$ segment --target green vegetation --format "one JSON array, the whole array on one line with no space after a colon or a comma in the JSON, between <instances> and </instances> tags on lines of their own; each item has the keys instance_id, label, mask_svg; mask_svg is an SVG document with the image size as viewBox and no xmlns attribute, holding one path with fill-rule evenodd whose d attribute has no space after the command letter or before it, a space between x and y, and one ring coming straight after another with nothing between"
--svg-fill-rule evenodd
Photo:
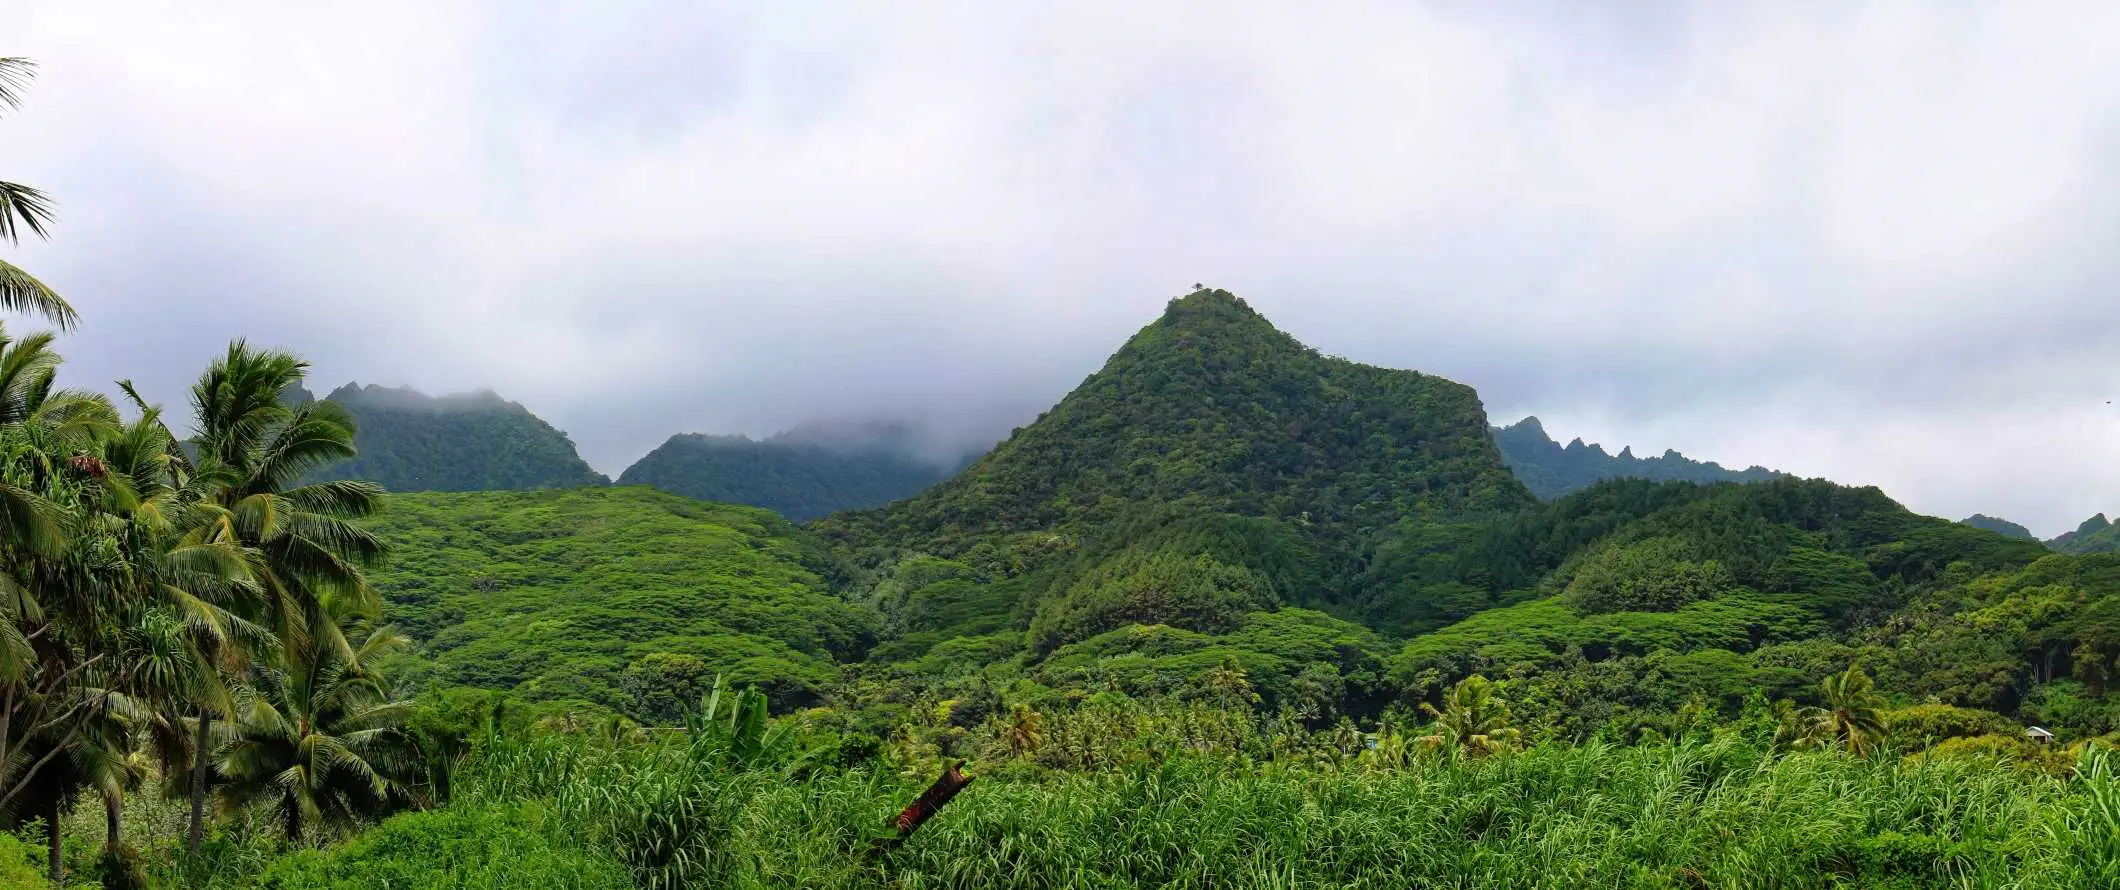
<instances>
[{"instance_id":1,"label":"green vegetation","mask_svg":"<svg viewBox=\"0 0 2120 890\"><path fill-rule=\"evenodd\" d=\"M675 435L631 466L618 478L621 485L644 485L697 499L764 507L801 523L839 511L878 507L911 496L949 476L962 464L942 464L915 455L885 432L881 435L849 441L808 437L793 431L758 442L742 436Z\"/></svg>"},{"instance_id":2,"label":"green vegetation","mask_svg":"<svg viewBox=\"0 0 2120 890\"><path fill-rule=\"evenodd\" d=\"M480 733L459 770L452 801L432 813L402 817L330 853L301 852L273 864L267 886L379 887L448 880L447 886L499 886L495 875L574 886L692 887L1452 887L1456 886L2099 887L2120 879L2120 784L2113 751L2087 748L2067 755L2062 773L2029 772L1986 750L1854 756L1821 733L1812 744L1762 710L1727 721L1695 718L1668 737L1631 744L1518 744L1499 682L1459 689L1426 738L1389 719L1374 736L1339 730L1312 731L1254 713L1241 694L1181 707L1104 694L1047 715L1028 709L931 736L984 767L984 776L911 839L892 845L887 823L939 761L913 738L852 766L832 712L810 712L767 722L751 703L713 692L677 734L643 735Z\"/></svg>"},{"instance_id":3,"label":"green vegetation","mask_svg":"<svg viewBox=\"0 0 2120 890\"><path fill-rule=\"evenodd\" d=\"M603 485L609 481L581 460L568 436L519 405L489 391L435 398L412 390L348 384L330 393L325 400L344 406L358 426L357 457L321 470L318 479L360 479L374 482L392 491L526 490Z\"/></svg>"},{"instance_id":4,"label":"green vegetation","mask_svg":"<svg viewBox=\"0 0 2120 890\"><path fill-rule=\"evenodd\" d=\"M1604 480L1624 478L1705 483L1722 482L1754 482L1780 478L1785 475L1756 465L1740 471L1727 469L1716 463L1694 461L1671 449L1657 457L1637 458L1629 446L1616 455L1610 455L1598 444L1585 445L1579 437L1564 447L1550 437L1536 417L1527 417L1513 425L1493 428L1492 434L1505 464L1538 499L1552 500Z\"/></svg>"},{"instance_id":5,"label":"green vegetation","mask_svg":"<svg viewBox=\"0 0 2120 890\"><path fill-rule=\"evenodd\" d=\"M1960 521L1962 524L1998 533L2010 537L2025 540L2038 540L2026 527L2007 520L1979 514L1975 514Z\"/></svg>"},{"instance_id":6,"label":"green vegetation","mask_svg":"<svg viewBox=\"0 0 2120 890\"><path fill-rule=\"evenodd\" d=\"M667 690L724 676L769 688L783 702L807 701L838 676L836 662L860 657L874 638L873 614L832 594L818 569L829 569L829 559L785 520L763 509L698 502L637 487L527 492L429 493L396 495L372 527L400 556L372 579L390 602L390 615L421 644L391 672L410 688L469 687L508 692L528 702L566 703L589 712L632 709L642 717L670 712Z\"/></svg>"},{"instance_id":7,"label":"green vegetation","mask_svg":"<svg viewBox=\"0 0 2120 890\"><path fill-rule=\"evenodd\" d=\"M305 367L291 356L235 344L195 385L187 443L135 397L129 419L100 397L58 388L47 335L0 343L0 837L0 880L157 887L1564 887L2083 887L2120 885L2120 554L2057 555L2036 542L1910 513L1878 491L1782 477L1741 485L1611 478L1542 503L1507 473L1474 393L1447 380L1328 359L1295 343L1225 292L1182 297L1057 407L956 478L884 509L826 517L803 529L767 509L702 502L640 486L392 494L364 481L321 481L362 442L353 405L295 398ZM979 779L915 833L890 824L938 773L961 763Z\"/></svg>"},{"instance_id":8,"label":"green vegetation","mask_svg":"<svg viewBox=\"0 0 2120 890\"><path fill-rule=\"evenodd\" d=\"M2057 537L2048 543L2050 547L2058 552L2076 554L2103 553L2120 553L2120 526L2109 522L2104 514L2100 513L2085 521L2075 530Z\"/></svg>"}]
</instances>

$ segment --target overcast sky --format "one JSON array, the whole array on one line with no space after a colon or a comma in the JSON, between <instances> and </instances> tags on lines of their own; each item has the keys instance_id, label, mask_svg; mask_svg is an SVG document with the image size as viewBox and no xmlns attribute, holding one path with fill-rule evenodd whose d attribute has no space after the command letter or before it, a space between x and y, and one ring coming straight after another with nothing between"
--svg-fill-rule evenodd
<instances>
[{"instance_id":1,"label":"overcast sky","mask_svg":"<svg viewBox=\"0 0 2120 890\"><path fill-rule=\"evenodd\" d=\"M1554 434L1876 485L1922 513L2005 515L2052 536L2096 511L2120 512L2120 319L2120 3L1763 4L1553 3L544 3L174 3L8 0L1 51L43 63L24 109L0 119L0 177L46 188L61 204L52 242L3 250L79 307L84 325L63 341L71 380L88 385L128 375L168 402L232 336L290 348L314 360L319 391L351 379L444 392L490 386L568 430L594 465L612 475L674 431L768 433L812 417L902 414L975 438L1029 421L1195 281L1226 288L1325 353L1441 374L1477 386L1497 423L1536 413Z\"/></svg>"}]
</instances>

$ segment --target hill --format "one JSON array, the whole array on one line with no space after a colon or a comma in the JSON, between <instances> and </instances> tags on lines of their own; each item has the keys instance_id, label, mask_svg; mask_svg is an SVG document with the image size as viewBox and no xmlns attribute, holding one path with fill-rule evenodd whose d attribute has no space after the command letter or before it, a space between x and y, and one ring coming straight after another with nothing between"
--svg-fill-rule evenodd
<instances>
[{"instance_id":1,"label":"hill","mask_svg":"<svg viewBox=\"0 0 2120 890\"><path fill-rule=\"evenodd\" d=\"M1055 679L1068 670L1112 671L1123 665L1162 675L1236 654L1270 686L1286 688L1304 668L1374 676L1373 605L1348 598L1367 534L1403 523L1474 523L1530 507L1536 502L1502 465L1477 396L1468 386L1418 372L1377 368L1324 356L1278 330L1241 300L1225 291L1202 290L1174 301L1073 392L960 474L890 508L831 516L814 526L846 549L865 572L866 597L883 613L885 640L876 655L926 673L963 671L1028 650ZM1161 654L1127 660L1145 646Z\"/></svg>"},{"instance_id":2,"label":"hill","mask_svg":"<svg viewBox=\"0 0 2120 890\"><path fill-rule=\"evenodd\" d=\"M2059 552L2075 554L2104 553L2120 552L2120 525L2112 524L2102 512L2080 524L2076 530L2063 534L2048 542L2048 546Z\"/></svg>"},{"instance_id":3,"label":"hill","mask_svg":"<svg viewBox=\"0 0 2120 890\"><path fill-rule=\"evenodd\" d=\"M1975 514L1960 521L1961 524L1994 532L2010 537L2025 540L2037 540L2036 536L2025 527L2007 520L1979 514Z\"/></svg>"},{"instance_id":4,"label":"hill","mask_svg":"<svg viewBox=\"0 0 2120 890\"><path fill-rule=\"evenodd\" d=\"M1530 495L1509 475L1487 435L1483 409L1471 387L1417 372L1378 368L1327 357L1287 336L1227 291L1203 290L1171 302L1161 318L1141 330L1063 400L957 476L894 508L846 520L876 530L882 539L951 552L992 536L1105 523L1142 504L1180 504L1193 510L1265 517L1305 525L1345 529L1387 524L1405 515L1485 516L1527 506Z\"/></svg>"},{"instance_id":5,"label":"hill","mask_svg":"<svg viewBox=\"0 0 2120 890\"><path fill-rule=\"evenodd\" d=\"M879 507L915 494L965 466L967 459L929 456L909 429L901 425L875 424L831 425L811 424L760 441L741 436L675 435L624 471L618 484L644 485L698 499L766 507L796 521L808 521L837 511Z\"/></svg>"},{"instance_id":6,"label":"hill","mask_svg":"<svg viewBox=\"0 0 2120 890\"><path fill-rule=\"evenodd\" d=\"M1723 482L1757 482L1786 476L1756 465L1743 470L1729 470L1714 462L1693 461L1674 450L1666 450L1660 457L1637 458L1627 446L1617 455L1608 454L1599 444L1586 444L1578 437L1564 447L1550 437L1536 417L1527 417L1518 423L1491 430L1506 466L1541 500L1554 499L1607 479L1626 478L1704 483Z\"/></svg>"},{"instance_id":7,"label":"hill","mask_svg":"<svg viewBox=\"0 0 2120 890\"><path fill-rule=\"evenodd\" d=\"M348 383L325 397L346 407L357 421L357 458L337 465L321 478L369 480L395 491L529 490L608 484L608 479L592 469L579 456L567 435L522 407L490 391L435 397L407 388L392 389Z\"/></svg>"},{"instance_id":8,"label":"hill","mask_svg":"<svg viewBox=\"0 0 2120 890\"><path fill-rule=\"evenodd\" d=\"M1957 638L1913 644L1914 628L1943 623L1967 605L1958 600L1979 578L2010 578L2048 555L2036 541L2018 541L1908 511L1873 488L1848 488L1817 480L1778 480L1754 485L1607 482L1494 526L1454 554L1456 576L1494 598L1500 605L1409 641L1390 663L1392 680L1425 697L1467 675L1510 676L1526 717L1570 735L1586 735L1602 726L1652 723L1695 701L1728 714L1755 692L1770 698L1802 697L1817 680L1858 661L1902 690L1928 689L1958 704L2011 710L2019 701L1963 673L1983 664L2019 694L2034 678L2036 662L2020 659L2022 636L2050 638L2068 621L2058 609L2037 619L1957 628ZM2061 602L2081 596L2049 590ZM1930 662L1964 658L1955 668Z\"/></svg>"},{"instance_id":9,"label":"hill","mask_svg":"<svg viewBox=\"0 0 2120 890\"><path fill-rule=\"evenodd\" d=\"M417 687L507 690L529 701L580 701L667 719L688 696L684 690L721 672L741 682L757 682L783 701L804 701L837 677L837 662L861 656L873 636L874 617L830 593L828 558L785 519L762 509L699 502L634 486L550 491L395 494L374 526L394 552L389 569L374 576L392 615L418 642L415 661L394 673Z\"/></svg>"}]
</instances>

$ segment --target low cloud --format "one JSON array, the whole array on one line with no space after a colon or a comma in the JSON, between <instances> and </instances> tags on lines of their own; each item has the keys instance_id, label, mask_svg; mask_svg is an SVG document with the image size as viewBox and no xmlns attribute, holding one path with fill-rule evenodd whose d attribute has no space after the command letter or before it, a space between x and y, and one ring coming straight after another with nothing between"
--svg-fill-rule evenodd
<instances>
[{"instance_id":1,"label":"low cloud","mask_svg":"<svg viewBox=\"0 0 2120 890\"><path fill-rule=\"evenodd\" d=\"M210 10L86 0L15 13L5 51L44 63L25 109L0 121L0 173L52 191L64 214L53 241L9 254L74 300L85 322L64 344L77 382L131 376L166 401L232 336L288 346L314 359L323 390L349 379L442 392L491 387L567 429L596 467L612 475L674 431L769 433L817 416L910 416L973 442L1029 421L1193 281L1233 289L1290 332L1332 354L1443 374L1478 386L1498 423L1536 412L1556 434L1877 485L1924 513L2005 515L2050 536L2120 499L2120 249L2120 9L2108 4L1629 5L1625 15L1560 4L1079 4L1046 10L990 4L560 4L214 4Z\"/></svg>"}]
</instances>

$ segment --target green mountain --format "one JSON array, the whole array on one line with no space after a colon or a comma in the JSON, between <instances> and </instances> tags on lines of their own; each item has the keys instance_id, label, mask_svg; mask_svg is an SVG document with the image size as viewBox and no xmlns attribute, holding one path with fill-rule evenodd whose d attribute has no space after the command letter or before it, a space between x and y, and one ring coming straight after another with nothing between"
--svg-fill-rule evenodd
<instances>
[{"instance_id":1,"label":"green mountain","mask_svg":"<svg viewBox=\"0 0 2120 890\"><path fill-rule=\"evenodd\" d=\"M1714 462L1693 461L1674 450L1666 450L1660 457L1637 458L1629 446L1616 455L1608 454L1599 444L1586 444L1578 437L1564 447L1550 437L1536 417L1527 417L1515 424L1491 430L1506 466L1541 500L1554 499L1607 479L1636 478L1658 481L1717 482L1754 482L1786 477L1781 473L1756 466L1741 470L1729 470Z\"/></svg>"},{"instance_id":2,"label":"green mountain","mask_svg":"<svg viewBox=\"0 0 2120 890\"><path fill-rule=\"evenodd\" d=\"M2025 540L2037 540L2036 536L2025 527L2007 520L1979 514L1975 514L1960 521L1961 524L1994 532L2010 537Z\"/></svg>"},{"instance_id":3,"label":"green mountain","mask_svg":"<svg viewBox=\"0 0 2120 890\"><path fill-rule=\"evenodd\" d=\"M912 431L901 425L877 424L828 425L812 423L760 441L741 436L675 435L624 471L618 484L640 484L698 499L766 507L799 522L844 510L879 507L915 494L965 466L965 458L939 460L927 455Z\"/></svg>"},{"instance_id":4,"label":"green mountain","mask_svg":"<svg viewBox=\"0 0 2120 890\"><path fill-rule=\"evenodd\" d=\"M502 689L531 702L582 702L667 718L692 700L679 690L723 672L735 681L759 683L781 701L805 701L838 677L837 662L861 656L873 638L874 617L830 592L831 561L814 542L776 514L755 508L704 503L639 487L586 487L566 490L394 494L374 528L394 550L389 570L371 576L388 601L388 614L420 643L413 657L391 675L417 687Z\"/></svg>"},{"instance_id":5,"label":"green mountain","mask_svg":"<svg viewBox=\"0 0 2120 890\"><path fill-rule=\"evenodd\" d=\"M395 491L527 490L608 484L608 479L584 463L567 435L522 407L490 391L435 397L407 388L393 389L349 383L325 397L348 408L357 422L357 458L332 467L323 478L369 480Z\"/></svg>"},{"instance_id":6,"label":"green mountain","mask_svg":"<svg viewBox=\"0 0 2120 890\"><path fill-rule=\"evenodd\" d=\"M950 553L1002 535L1104 524L1144 504L1177 504L1189 510L1259 516L1306 527L1349 529L1385 525L1406 515L1482 517L1527 506L1531 497L1508 473L1486 435L1483 409L1471 387L1417 372L1377 368L1324 356L1279 331L1241 300L1225 291L1203 290L1171 302L1162 317L1139 332L1062 401L957 476L890 510L846 517L844 524L872 529L883 539Z\"/></svg>"},{"instance_id":7,"label":"green mountain","mask_svg":"<svg viewBox=\"0 0 2120 890\"><path fill-rule=\"evenodd\" d=\"M1530 507L1536 502L1502 465L1475 392L1445 378L1330 359L1288 337L1227 291L1202 290L1175 301L1063 400L957 476L891 508L832 516L814 526L848 550L865 572L865 596L883 612L885 640L876 656L928 674L962 671L1027 650L1049 671L1116 669L1121 653L1147 647L1177 661L1142 669L1165 672L1236 653L1271 686L1285 687L1306 666L1374 677L1376 644L1364 621L1383 621L1392 605L1354 598L1366 536L1407 523L1455 525L1478 522Z\"/></svg>"},{"instance_id":8,"label":"green mountain","mask_svg":"<svg viewBox=\"0 0 2120 890\"><path fill-rule=\"evenodd\" d=\"M1873 488L1849 488L1818 480L1779 480L1751 485L1606 482L1495 525L1455 552L1452 573L1501 604L1411 640L1390 661L1391 684L1424 696L1469 674L1515 677L1516 699L1543 724L1572 735L1673 713L1692 700L1731 712L1751 693L1801 697L1817 680L1857 660L1908 689L1924 685L1954 703L2008 710L2018 704L1993 687L1924 661L1954 650L1968 659L1995 649L2009 653L2000 671L2030 678L2018 655L2021 634L2044 635L2058 612L2033 624L1967 626L1958 640L1914 645L1907 630L1967 609L1965 587L1985 573L2016 573L2047 555L2042 546L1908 511Z\"/></svg>"},{"instance_id":9,"label":"green mountain","mask_svg":"<svg viewBox=\"0 0 2120 890\"><path fill-rule=\"evenodd\" d=\"M1735 718L1758 695L1812 701L1818 680L1859 663L1897 694L2101 732L2120 728L2120 697L2105 694L2120 648L2120 556L2053 555L2037 542L1911 513L1875 489L1780 477L1747 484L1611 479L1541 503L1506 470L1475 393L1446 379L1331 360L1285 336L1231 294L1204 290L1177 300L1057 405L956 476L884 508L833 514L800 529L767 510L703 503L640 488L401 495L381 524L398 560L378 582L423 646L400 675L423 687L503 689L537 702L585 702L668 723L716 672L763 685L784 704L823 699L877 736L898 732L916 702L951 702L948 723L969 728L1008 710L999 688L1050 704L1104 691L1151 699L1199 695L1199 684L1236 675L1269 713L1283 708L1310 725L1429 702L1465 676L1502 678L1523 725L1567 738L1663 731L1695 707ZM2101 519L2073 540L2109 534Z\"/></svg>"},{"instance_id":10,"label":"green mountain","mask_svg":"<svg viewBox=\"0 0 2120 890\"><path fill-rule=\"evenodd\" d=\"M2048 542L2048 546L2059 552L2075 554L2104 553L2120 552L2120 525L2112 524L2102 512L2080 524L2076 530L2063 534Z\"/></svg>"}]
</instances>

